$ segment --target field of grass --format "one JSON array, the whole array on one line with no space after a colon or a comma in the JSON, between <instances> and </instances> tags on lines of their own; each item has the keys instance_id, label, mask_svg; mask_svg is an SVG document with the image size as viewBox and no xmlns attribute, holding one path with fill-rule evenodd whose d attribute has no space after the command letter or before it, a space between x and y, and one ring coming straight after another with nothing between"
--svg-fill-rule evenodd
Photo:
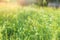
<instances>
[{"instance_id":1,"label":"field of grass","mask_svg":"<svg viewBox=\"0 0 60 40\"><path fill-rule=\"evenodd\" d=\"M37 8L35 7L36 8L32 7L27 7L21 8L23 7L18 7L11 9L12 8L8 8L4 7L6 8L0 8L0 40L60 40L60 9L44 8Z\"/></svg>"}]
</instances>

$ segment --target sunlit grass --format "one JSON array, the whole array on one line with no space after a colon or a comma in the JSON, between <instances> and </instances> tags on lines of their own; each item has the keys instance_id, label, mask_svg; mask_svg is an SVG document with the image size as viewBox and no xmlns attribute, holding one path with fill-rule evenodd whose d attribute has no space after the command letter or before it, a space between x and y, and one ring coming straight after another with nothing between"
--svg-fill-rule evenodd
<instances>
[{"instance_id":1,"label":"sunlit grass","mask_svg":"<svg viewBox=\"0 0 60 40\"><path fill-rule=\"evenodd\" d=\"M49 8L43 7L45 8L40 7L40 8L28 6L29 7L22 7L18 6L20 7L16 6L18 7L13 7L13 8L5 6L6 7L2 6L4 7L0 7L0 40L60 40L60 9L54 9L56 8L51 9L53 8Z\"/></svg>"}]
</instances>

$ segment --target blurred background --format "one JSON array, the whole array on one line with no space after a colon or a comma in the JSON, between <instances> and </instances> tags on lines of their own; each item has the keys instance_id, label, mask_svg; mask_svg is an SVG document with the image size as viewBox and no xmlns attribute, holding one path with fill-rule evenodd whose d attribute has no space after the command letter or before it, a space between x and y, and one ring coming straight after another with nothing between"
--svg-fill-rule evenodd
<instances>
[{"instance_id":1,"label":"blurred background","mask_svg":"<svg viewBox=\"0 0 60 40\"><path fill-rule=\"evenodd\" d=\"M0 3L12 3L23 6L32 5L42 6L55 7L60 7L60 0L0 0Z\"/></svg>"}]
</instances>

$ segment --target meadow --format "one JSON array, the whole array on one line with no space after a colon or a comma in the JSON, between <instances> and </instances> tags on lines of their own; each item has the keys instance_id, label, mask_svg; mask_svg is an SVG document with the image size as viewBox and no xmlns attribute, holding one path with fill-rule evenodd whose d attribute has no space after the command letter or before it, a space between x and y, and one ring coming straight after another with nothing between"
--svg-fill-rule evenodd
<instances>
[{"instance_id":1,"label":"meadow","mask_svg":"<svg viewBox=\"0 0 60 40\"><path fill-rule=\"evenodd\" d=\"M60 9L50 8L43 7L45 8L39 7L41 8L33 7L17 7L10 9L12 8L3 7L5 8L1 7L0 8L0 40L60 40Z\"/></svg>"}]
</instances>

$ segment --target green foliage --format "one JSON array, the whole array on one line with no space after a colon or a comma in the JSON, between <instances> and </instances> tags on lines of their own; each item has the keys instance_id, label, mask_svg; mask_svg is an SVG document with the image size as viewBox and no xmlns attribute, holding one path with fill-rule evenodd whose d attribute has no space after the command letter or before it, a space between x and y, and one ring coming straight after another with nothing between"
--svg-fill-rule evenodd
<instances>
[{"instance_id":1,"label":"green foliage","mask_svg":"<svg viewBox=\"0 0 60 40\"><path fill-rule=\"evenodd\" d=\"M47 1L45 0L38 0L36 4L40 6L47 6Z\"/></svg>"},{"instance_id":2,"label":"green foliage","mask_svg":"<svg viewBox=\"0 0 60 40\"><path fill-rule=\"evenodd\" d=\"M23 7L25 8L18 7L20 8L11 9L13 10L9 9L5 9L7 8L3 9L4 8L1 9L0 10L0 40L60 40L60 9L56 9L46 8L39 8L27 7Z\"/></svg>"}]
</instances>

